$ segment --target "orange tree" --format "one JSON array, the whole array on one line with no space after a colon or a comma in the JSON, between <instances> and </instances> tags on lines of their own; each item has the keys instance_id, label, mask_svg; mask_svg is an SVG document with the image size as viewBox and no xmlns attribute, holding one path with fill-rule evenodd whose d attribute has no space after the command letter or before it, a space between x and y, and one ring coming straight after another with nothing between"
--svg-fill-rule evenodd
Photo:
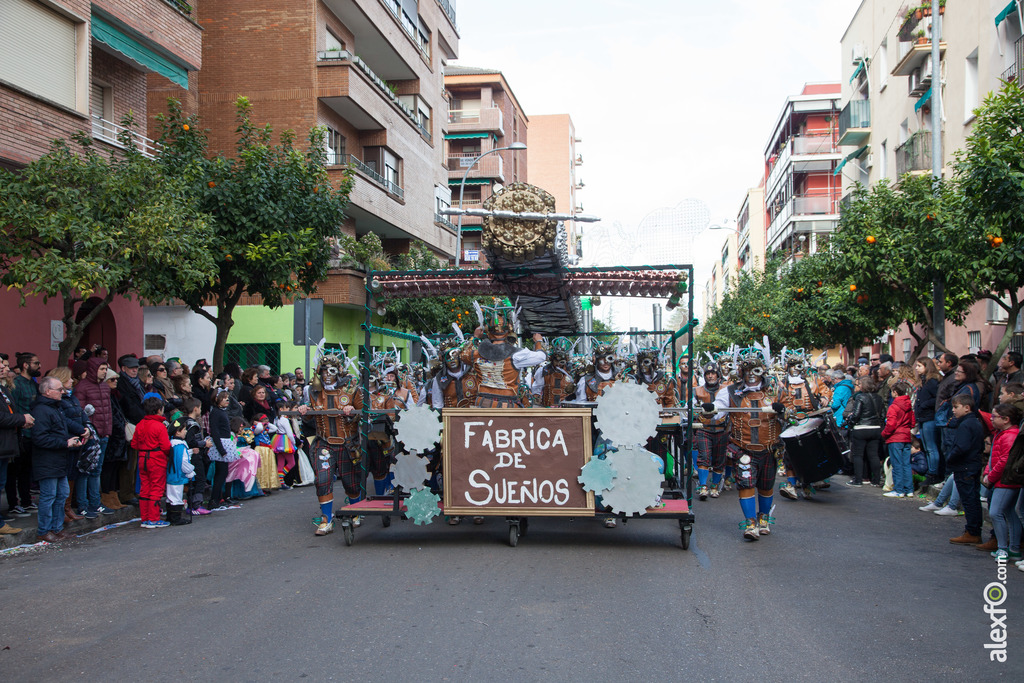
<instances>
[{"instance_id":1,"label":"orange tree","mask_svg":"<svg viewBox=\"0 0 1024 683\"><path fill-rule=\"evenodd\" d=\"M1024 284L1024 134L1024 91L1015 83L1004 84L1000 92L989 95L979 110L964 150L958 153L954 176L959 194L963 229L949 236L958 258L960 268L968 271L970 289L974 297L993 301L1006 312L1007 320L1003 336L996 348L986 374L991 373L1012 339L1024 302L1020 294Z\"/></svg>"},{"instance_id":2,"label":"orange tree","mask_svg":"<svg viewBox=\"0 0 1024 683\"><path fill-rule=\"evenodd\" d=\"M870 191L858 185L852 201L843 211L839 225L829 244L836 268L832 279L856 287L847 294L849 305L877 312L886 323L876 333L907 323L916 342L912 359L930 342L942 350L950 350L935 336L932 303L933 282L941 278L945 289L945 318L959 325L976 298L971 285L973 266L960 247L963 230L956 185L943 181L934 187L931 176L907 176L902 177L896 187L883 182L877 183Z\"/></svg>"},{"instance_id":3,"label":"orange tree","mask_svg":"<svg viewBox=\"0 0 1024 683\"><path fill-rule=\"evenodd\" d=\"M250 121L251 105L245 97L236 100L238 141L235 156L208 156L206 132L200 131L196 117L184 115L178 102L170 99L168 115L158 117L162 132L158 161L168 175L185 181L191 200L206 215L213 234L208 246L215 262L215 276L201 289L181 292L180 297L192 311L211 321L217 327L212 366L222 368L224 347L233 323L233 312L244 294L260 296L264 305L275 309L290 299L315 292L317 283L326 278L334 244L338 240L353 179L347 174L337 187L333 186L325 169L324 130L316 127L309 132L307 151L297 150L293 131L282 131L279 144L273 144L271 127L257 127ZM216 306L215 314L204 307Z\"/></svg>"}]
</instances>

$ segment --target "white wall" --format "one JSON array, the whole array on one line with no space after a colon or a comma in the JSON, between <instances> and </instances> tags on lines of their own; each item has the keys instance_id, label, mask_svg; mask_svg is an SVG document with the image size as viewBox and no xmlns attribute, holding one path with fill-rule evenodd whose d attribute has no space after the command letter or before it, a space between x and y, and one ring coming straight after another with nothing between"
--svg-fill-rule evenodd
<instances>
[{"instance_id":1,"label":"white wall","mask_svg":"<svg viewBox=\"0 0 1024 683\"><path fill-rule=\"evenodd\" d=\"M197 359L204 358L211 363L216 336L216 329L213 323L183 306L144 306L144 334L149 335L164 335L166 339L166 348L162 350L146 348L146 355L161 355L165 358L178 357L191 366ZM205 307L211 313L216 314L216 307Z\"/></svg>"}]
</instances>

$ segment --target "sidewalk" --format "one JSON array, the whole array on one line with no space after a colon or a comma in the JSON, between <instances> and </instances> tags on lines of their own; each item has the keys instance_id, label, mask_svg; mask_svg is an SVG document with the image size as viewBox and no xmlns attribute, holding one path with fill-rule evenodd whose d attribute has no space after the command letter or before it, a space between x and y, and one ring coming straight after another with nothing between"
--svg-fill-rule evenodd
<instances>
[{"instance_id":1,"label":"sidewalk","mask_svg":"<svg viewBox=\"0 0 1024 683\"><path fill-rule=\"evenodd\" d=\"M29 517L16 517L5 509L3 515L9 525L23 530L17 534L7 535L0 535L0 549L10 548L25 544L33 544L37 542L37 515L34 510ZM64 529L70 533L80 535L107 525L130 520L139 517L139 506L127 506L121 509L113 511L114 514L100 515L95 519L83 519L65 524Z\"/></svg>"}]
</instances>

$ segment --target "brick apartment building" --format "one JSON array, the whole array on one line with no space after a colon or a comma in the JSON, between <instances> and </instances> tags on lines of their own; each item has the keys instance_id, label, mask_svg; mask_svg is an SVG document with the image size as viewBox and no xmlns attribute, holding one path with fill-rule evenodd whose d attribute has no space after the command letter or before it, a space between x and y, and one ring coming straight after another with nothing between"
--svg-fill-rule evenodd
<instances>
[{"instance_id":1,"label":"brick apartment building","mask_svg":"<svg viewBox=\"0 0 1024 683\"><path fill-rule=\"evenodd\" d=\"M458 36L453 6L445 0L207 0L198 6L198 19L203 28L203 70L199 78L198 109L204 127L211 129L211 151L230 153L235 143L235 99L242 94L251 100L253 120L278 132L291 128L303 135L315 125L327 127L328 173L339 182L346 168L353 168L355 179L344 228L350 235L378 234L388 253L404 253L413 241L421 241L445 259L455 254L455 227L438 212L451 202L444 156L449 109L444 86L445 63L457 56ZM291 344L291 307L271 311L256 297L242 300L226 351L226 361L263 362L276 369L297 367L304 350ZM364 294L362 274L337 267L314 295L325 300L325 336L353 353L362 340ZM164 352L188 358L207 356L213 347L214 326L180 307L147 307L146 316L147 352Z\"/></svg>"},{"instance_id":2,"label":"brick apartment building","mask_svg":"<svg viewBox=\"0 0 1024 683\"><path fill-rule=\"evenodd\" d=\"M68 138L77 131L90 132L99 150L116 149L121 118L131 110L138 126L137 142L145 153L153 152L152 129L153 115L171 94L187 103L194 102L196 75L202 64L202 32L191 5L173 0L3 0L0 4L0 167L16 170L45 154L53 138ZM60 301L31 299L21 308L18 292L1 291L0 317L18 322L4 330L4 352L33 350L48 367L58 358L54 343L62 338ZM142 309L137 303L118 299L88 327L83 343L102 343L113 354L143 349ZM77 314L82 317L96 304L98 297L84 303Z\"/></svg>"},{"instance_id":3,"label":"brick apartment building","mask_svg":"<svg viewBox=\"0 0 1024 683\"><path fill-rule=\"evenodd\" d=\"M453 206L458 206L462 179L470 167L463 198L464 208L477 208L495 192L495 186L517 182L528 182L527 150L506 150L484 157L470 169L473 160L483 153L508 146L515 142L527 143L528 118L502 73L498 70L464 66L452 66L445 72L444 85L450 97L450 109L448 113L448 131L445 137L447 148L447 173ZM465 216L462 221L462 261L468 266L480 263L480 233L482 218Z\"/></svg>"}]
</instances>

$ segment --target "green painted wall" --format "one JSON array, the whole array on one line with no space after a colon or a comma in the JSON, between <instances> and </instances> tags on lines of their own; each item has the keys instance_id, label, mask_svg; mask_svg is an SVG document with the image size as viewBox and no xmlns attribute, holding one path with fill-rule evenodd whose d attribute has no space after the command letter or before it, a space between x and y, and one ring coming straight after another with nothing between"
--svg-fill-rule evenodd
<instances>
[{"instance_id":1,"label":"green painted wall","mask_svg":"<svg viewBox=\"0 0 1024 683\"><path fill-rule=\"evenodd\" d=\"M235 308L233 325L226 343L233 344L250 344L279 343L281 350L281 372L293 371L297 367L305 367L305 346L293 346L293 310L290 304L277 309L260 306L239 306ZM350 356L358 357L359 347L364 342L364 333L360 326L365 320L365 310L326 305L324 317L324 335L329 346L342 345ZM407 340L391 338L375 333L371 338L371 346L389 349L393 343L399 350L404 361L408 362ZM383 326L382 319L375 315L373 325ZM315 355L315 349L311 349L311 364Z\"/></svg>"}]
</instances>

